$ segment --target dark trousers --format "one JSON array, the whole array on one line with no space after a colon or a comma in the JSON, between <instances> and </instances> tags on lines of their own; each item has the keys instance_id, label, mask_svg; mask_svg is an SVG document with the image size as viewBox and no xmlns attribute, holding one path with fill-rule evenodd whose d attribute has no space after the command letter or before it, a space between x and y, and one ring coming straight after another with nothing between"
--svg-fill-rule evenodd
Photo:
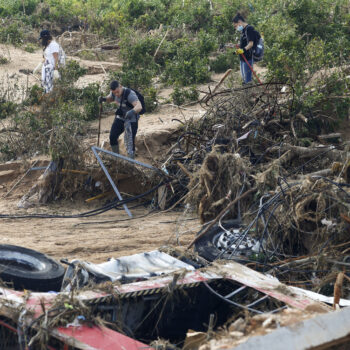
<instances>
[{"instance_id":1,"label":"dark trousers","mask_svg":"<svg viewBox=\"0 0 350 350\"><path fill-rule=\"evenodd\" d=\"M110 145L112 146L114 145L118 145L118 140L119 136L123 133L125 129L124 125L124 121L118 118L115 118L110 131ZM135 138L137 133L138 127L138 123L137 121L135 122L131 122L132 135L133 147L133 151L135 151Z\"/></svg>"}]
</instances>

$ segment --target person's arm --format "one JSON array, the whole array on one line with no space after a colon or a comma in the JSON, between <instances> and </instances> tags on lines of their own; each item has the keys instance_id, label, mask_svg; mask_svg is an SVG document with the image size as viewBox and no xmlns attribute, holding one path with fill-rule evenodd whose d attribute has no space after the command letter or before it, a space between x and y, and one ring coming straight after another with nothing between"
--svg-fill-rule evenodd
<instances>
[{"instance_id":1,"label":"person's arm","mask_svg":"<svg viewBox=\"0 0 350 350\"><path fill-rule=\"evenodd\" d=\"M134 106L133 110L138 114L140 111L141 113L142 107L142 105L140 101L138 100L136 101L135 101L131 104Z\"/></svg>"},{"instance_id":2,"label":"person's arm","mask_svg":"<svg viewBox=\"0 0 350 350\"><path fill-rule=\"evenodd\" d=\"M129 112L133 111L134 112L137 114L142 110L142 105L138 98L136 94L133 90L131 90L127 98L128 102L134 107Z\"/></svg>"},{"instance_id":3,"label":"person's arm","mask_svg":"<svg viewBox=\"0 0 350 350\"><path fill-rule=\"evenodd\" d=\"M58 52L53 52L54 62L55 62L54 65L54 70L57 70L58 68Z\"/></svg>"},{"instance_id":4,"label":"person's arm","mask_svg":"<svg viewBox=\"0 0 350 350\"><path fill-rule=\"evenodd\" d=\"M254 38L254 32L252 27L250 26L248 26L246 34L248 43L243 49L246 51L250 50L254 45L254 41L250 39Z\"/></svg>"},{"instance_id":5,"label":"person's arm","mask_svg":"<svg viewBox=\"0 0 350 350\"><path fill-rule=\"evenodd\" d=\"M106 102L110 103L114 101L115 102L117 103L114 99L112 95L111 94L106 97Z\"/></svg>"},{"instance_id":6,"label":"person's arm","mask_svg":"<svg viewBox=\"0 0 350 350\"><path fill-rule=\"evenodd\" d=\"M253 47L254 43L253 41L249 41L248 43L244 48L244 50L248 51L249 50Z\"/></svg>"}]
</instances>

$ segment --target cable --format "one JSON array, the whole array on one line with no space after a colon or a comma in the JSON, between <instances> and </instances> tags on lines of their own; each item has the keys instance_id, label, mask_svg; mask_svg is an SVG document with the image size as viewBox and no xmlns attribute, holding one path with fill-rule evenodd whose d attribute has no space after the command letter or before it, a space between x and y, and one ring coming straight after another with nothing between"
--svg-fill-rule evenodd
<instances>
[{"instance_id":1,"label":"cable","mask_svg":"<svg viewBox=\"0 0 350 350\"><path fill-rule=\"evenodd\" d=\"M55 218L65 219L76 218L89 217L98 215L115 208L117 206L129 203L144 197L158 189L160 187L169 182L162 182L149 190L142 194L135 196L129 198L121 201L120 200L116 200L100 208L99 208L78 214L70 215L60 215L40 214L20 215L0 214L0 218L11 219L34 218L50 219Z\"/></svg>"}]
</instances>

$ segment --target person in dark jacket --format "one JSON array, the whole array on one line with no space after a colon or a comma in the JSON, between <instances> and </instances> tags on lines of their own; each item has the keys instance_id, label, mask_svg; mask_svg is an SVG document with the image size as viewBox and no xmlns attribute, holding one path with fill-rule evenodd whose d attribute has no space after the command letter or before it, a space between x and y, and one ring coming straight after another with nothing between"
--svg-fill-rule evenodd
<instances>
[{"instance_id":1,"label":"person in dark jacket","mask_svg":"<svg viewBox=\"0 0 350 350\"><path fill-rule=\"evenodd\" d=\"M256 32L253 26L249 25L245 20L242 15L238 13L233 20L233 24L236 30L240 32L241 34L239 48L235 51L240 57L240 66L242 79L244 85L252 81L252 70L254 62L253 59L253 47L256 40ZM249 63L248 65L244 59L244 56Z\"/></svg>"},{"instance_id":2,"label":"person in dark jacket","mask_svg":"<svg viewBox=\"0 0 350 350\"><path fill-rule=\"evenodd\" d=\"M119 153L118 137L124 132L124 141L128 157L134 159L135 155L135 139L138 128L138 121L140 117L139 113L142 111L142 105L138 98L136 93L132 90L124 87L117 81L112 81L110 85L110 94L106 97L99 97L98 103L107 102L115 102L117 105L116 115L110 131L110 143L113 153Z\"/></svg>"}]
</instances>

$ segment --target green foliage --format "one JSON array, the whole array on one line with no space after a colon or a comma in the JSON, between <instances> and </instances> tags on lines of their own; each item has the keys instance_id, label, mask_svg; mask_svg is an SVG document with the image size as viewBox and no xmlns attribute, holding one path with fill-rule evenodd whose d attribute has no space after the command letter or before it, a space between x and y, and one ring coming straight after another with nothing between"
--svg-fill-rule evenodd
<instances>
[{"instance_id":1,"label":"green foliage","mask_svg":"<svg viewBox=\"0 0 350 350\"><path fill-rule=\"evenodd\" d=\"M69 159L71 163L78 163L78 156L79 154L76 137L83 132L82 124L84 117L76 107L75 102L70 102L66 103L62 103L56 108L52 109L50 117L51 117L52 127L53 132L50 139L49 151L53 160L57 160L61 158Z\"/></svg>"},{"instance_id":2,"label":"green foliage","mask_svg":"<svg viewBox=\"0 0 350 350\"><path fill-rule=\"evenodd\" d=\"M35 11L36 7L40 1L41 0L0 0L0 16L2 17L13 16L19 14L24 15L22 14L30 15Z\"/></svg>"},{"instance_id":3,"label":"green foliage","mask_svg":"<svg viewBox=\"0 0 350 350\"><path fill-rule=\"evenodd\" d=\"M39 104L42 97L44 93L44 91L42 87L36 84L34 84L30 89L28 93L28 96L25 102L26 105L32 105Z\"/></svg>"},{"instance_id":4,"label":"green foliage","mask_svg":"<svg viewBox=\"0 0 350 350\"><path fill-rule=\"evenodd\" d=\"M228 69L238 65L238 61L236 55L230 50L229 52L223 53L219 55L213 60L210 61L210 67L211 71L213 71L217 73L222 73L228 70Z\"/></svg>"},{"instance_id":5,"label":"green foliage","mask_svg":"<svg viewBox=\"0 0 350 350\"><path fill-rule=\"evenodd\" d=\"M173 103L177 105L182 105L187 102L196 101L197 101L199 97L199 93L194 86L190 87L191 88L186 89L177 85L174 89L170 96L172 100Z\"/></svg>"},{"instance_id":6,"label":"green foliage","mask_svg":"<svg viewBox=\"0 0 350 350\"><path fill-rule=\"evenodd\" d=\"M4 65L8 63L9 63L9 59L5 57L0 55L0 65Z\"/></svg>"},{"instance_id":7,"label":"green foliage","mask_svg":"<svg viewBox=\"0 0 350 350\"><path fill-rule=\"evenodd\" d=\"M349 3L345 0L332 1L328 0L305 0L285 2L284 0L256 0L252 2L255 11L251 13L249 20L265 35L265 61L269 70L269 76L280 81L299 82L302 87L314 72L323 68L344 63L344 58L349 57L350 49L350 38L348 30L345 24L349 21L346 11Z\"/></svg>"},{"instance_id":8,"label":"green foliage","mask_svg":"<svg viewBox=\"0 0 350 350\"><path fill-rule=\"evenodd\" d=\"M143 67L148 69L155 70L156 66L154 61L153 56L159 44L161 39L158 37L142 34L139 32L127 31L123 34L119 43L120 47L121 58L125 61L127 66L136 68Z\"/></svg>"},{"instance_id":9,"label":"green foliage","mask_svg":"<svg viewBox=\"0 0 350 350\"><path fill-rule=\"evenodd\" d=\"M208 0L194 0L188 1L181 2L183 1L175 1L172 7L169 12L169 15L172 19L171 23L175 26L180 26L185 25L192 31L198 31L201 29L209 29L212 24L212 12L210 9L210 4Z\"/></svg>"},{"instance_id":10,"label":"green foliage","mask_svg":"<svg viewBox=\"0 0 350 350\"><path fill-rule=\"evenodd\" d=\"M37 49L38 48L34 45L29 43L30 44L27 44L24 48L25 51L29 53L34 53Z\"/></svg>"},{"instance_id":11,"label":"green foliage","mask_svg":"<svg viewBox=\"0 0 350 350\"><path fill-rule=\"evenodd\" d=\"M4 98L0 98L0 119L4 119L10 116L11 115L15 114L15 113L17 109L17 105L14 103L10 101L6 101Z\"/></svg>"},{"instance_id":12,"label":"green foliage","mask_svg":"<svg viewBox=\"0 0 350 350\"><path fill-rule=\"evenodd\" d=\"M177 53L174 58L166 62L166 66L163 75L163 81L170 83L175 83L184 86L208 81L209 77L209 59L201 54L201 47L198 41L192 41L185 37L176 41Z\"/></svg>"},{"instance_id":13,"label":"green foliage","mask_svg":"<svg viewBox=\"0 0 350 350\"><path fill-rule=\"evenodd\" d=\"M82 90L81 98L81 102L84 107L84 116L86 120L90 120L97 119L98 117L99 109L98 98L100 95L100 87L97 83L94 83L90 84Z\"/></svg>"},{"instance_id":14,"label":"green foliage","mask_svg":"<svg viewBox=\"0 0 350 350\"><path fill-rule=\"evenodd\" d=\"M139 68L131 68L133 67L128 68L127 66L123 66L123 69L124 70L110 73L107 83L109 84L112 80L116 80L120 82L124 86L136 89L141 90L150 86L153 76L153 72L145 69Z\"/></svg>"},{"instance_id":15,"label":"green foliage","mask_svg":"<svg viewBox=\"0 0 350 350\"><path fill-rule=\"evenodd\" d=\"M86 68L80 66L78 62L74 60L69 60L66 64L66 66L60 69L61 79L61 84L66 84L68 85L76 81L82 76L86 74L87 70Z\"/></svg>"},{"instance_id":16,"label":"green foliage","mask_svg":"<svg viewBox=\"0 0 350 350\"><path fill-rule=\"evenodd\" d=\"M4 24L4 22L0 28L0 42L5 43L9 43L14 45L18 45L22 43L24 38L24 34L22 29L19 23L14 22L10 22L12 23Z\"/></svg>"},{"instance_id":17,"label":"green foliage","mask_svg":"<svg viewBox=\"0 0 350 350\"><path fill-rule=\"evenodd\" d=\"M147 114L153 111L157 108L158 103L157 96L157 91L155 88L151 87L152 88L148 88L143 91L142 90L145 101L146 109Z\"/></svg>"}]
</instances>

